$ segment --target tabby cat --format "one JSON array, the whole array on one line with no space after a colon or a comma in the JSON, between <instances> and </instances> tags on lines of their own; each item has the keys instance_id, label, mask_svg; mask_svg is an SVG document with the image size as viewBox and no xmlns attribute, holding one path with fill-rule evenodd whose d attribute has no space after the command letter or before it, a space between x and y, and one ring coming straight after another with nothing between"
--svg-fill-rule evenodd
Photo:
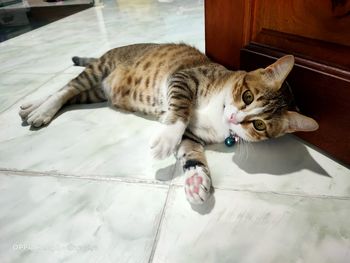
<instances>
[{"instance_id":1,"label":"tabby cat","mask_svg":"<svg viewBox=\"0 0 350 263\"><path fill-rule=\"evenodd\" d=\"M150 150L155 158L162 159L176 152L176 157L182 161L185 177L185 190L187 199L193 204L201 204L209 198L211 191L211 179L203 145L222 142L231 135L237 136L244 141L258 141L297 131L315 131L318 127L317 121L291 110L292 96L289 90L282 84L294 65L294 57L290 55L284 56L266 68L249 72L228 70L224 67L211 61L203 54L195 48L184 44L135 44L110 50L98 59L73 57L73 62L77 65L86 67L83 72L54 94L42 100L23 104L19 113L23 120L35 127L47 125L64 104L101 102L107 100L114 106L123 110L140 112L156 116L164 126L151 141Z\"/></svg>"}]
</instances>

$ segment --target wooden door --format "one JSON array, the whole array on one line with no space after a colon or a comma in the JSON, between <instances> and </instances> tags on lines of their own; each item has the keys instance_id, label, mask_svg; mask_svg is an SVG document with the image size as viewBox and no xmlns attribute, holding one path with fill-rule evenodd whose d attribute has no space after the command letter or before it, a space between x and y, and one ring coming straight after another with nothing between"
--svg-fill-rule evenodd
<instances>
[{"instance_id":1,"label":"wooden door","mask_svg":"<svg viewBox=\"0 0 350 263\"><path fill-rule=\"evenodd\" d=\"M350 0L289 0L284 1L262 0L205 0L206 52L209 57L232 69L239 68L250 70L260 67L264 67L278 58L286 54L293 54L296 58L296 65L287 80L292 87L298 105L303 113L316 119L320 125L320 130L310 133L297 133L300 137L324 150L341 161L350 164Z\"/></svg>"}]
</instances>

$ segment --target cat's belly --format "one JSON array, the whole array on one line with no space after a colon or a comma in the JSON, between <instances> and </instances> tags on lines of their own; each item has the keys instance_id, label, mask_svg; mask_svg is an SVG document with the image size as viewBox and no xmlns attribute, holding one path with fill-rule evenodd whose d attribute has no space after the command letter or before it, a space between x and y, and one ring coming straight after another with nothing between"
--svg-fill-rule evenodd
<instances>
[{"instance_id":1,"label":"cat's belly","mask_svg":"<svg viewBox=\"0 0 350 263\"><path fill-rule=\"evenodd\" d=\"M164 100L163 92L165 84L165 80L160 79L158 82L156 87L146 87L142 81L137 85L133 85L133 82L128 84L128 79L124 79L120 77L118 71L115 71L103 81L102 86L105 94L108 100L114 107L133 112L138 112L146 114L153 115L159 118L161 116L165 113L166 109L166 104Z\"/></svg>"}]
</instances>

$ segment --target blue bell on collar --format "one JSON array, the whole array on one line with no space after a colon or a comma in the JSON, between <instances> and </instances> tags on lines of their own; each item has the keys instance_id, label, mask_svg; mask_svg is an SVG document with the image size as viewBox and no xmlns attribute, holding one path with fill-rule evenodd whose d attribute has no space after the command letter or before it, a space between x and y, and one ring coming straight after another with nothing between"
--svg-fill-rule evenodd
<instances>
[{"instance_id":1,"label":"blue bell on collar","mask_svg":"<svg viewBox=\"0 0 350 263\"><path fill-rule=\"evenodd\" d=\"M230 147L234 146L238 141L239 143L239 139L241 139L236 135L235 135L231 132L230 131L230 135L226 138L224 142L227 147Z\"/></svg>"}]
</instances>

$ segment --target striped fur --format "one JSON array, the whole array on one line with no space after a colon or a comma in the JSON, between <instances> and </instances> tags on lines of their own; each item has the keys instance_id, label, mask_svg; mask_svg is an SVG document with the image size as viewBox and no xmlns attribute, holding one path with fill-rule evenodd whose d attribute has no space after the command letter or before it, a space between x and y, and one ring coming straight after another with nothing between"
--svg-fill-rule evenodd
<instances>
[{"instance_id":1,"label":"striped fur","mask_svg":"<svg viewBox=\"0 0 350 263\"><path fill-rule=\"evenodd\" d=\"M203 203L209 196L211 185L209 170L203 149L204 144L221 142L232 132L237 134L243 139L249 141L258 141L298 130L308 131L317 129L317 122L291 110L294 103L289 89L281 86L293 66L294 60L292 56L286 56L267 68L249 72L228 70L224 67L211 61L203 54L196 49L185 44L136 44L111 50L98 59L73 57L74 65L86 67L84 71L56 93L46 99L22 105L20 112L22 119L36 127L48 124L61 107L66 104L102 102L108 100L114 107L129 111L135 111L156 116L164 126L151 142L151 151L156 158L164 158L178 149L178 156L184 167L186 178L186 193L190 203ZM244 94L248 91L253 100L247 104L244 100Z\"/></svg>"}]
</instances>

